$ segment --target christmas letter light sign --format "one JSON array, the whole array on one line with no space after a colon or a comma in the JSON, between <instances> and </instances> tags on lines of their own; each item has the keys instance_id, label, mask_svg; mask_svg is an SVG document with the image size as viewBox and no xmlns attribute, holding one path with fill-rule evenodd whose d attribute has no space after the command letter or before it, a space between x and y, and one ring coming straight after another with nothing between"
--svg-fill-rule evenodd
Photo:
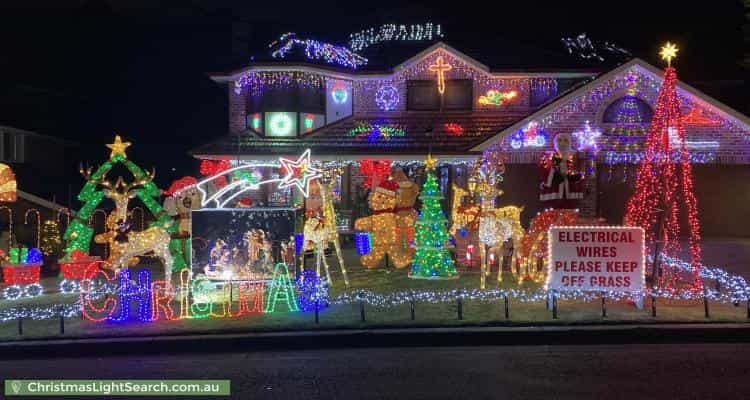
<instances>
[{"instance_id":1,"label":"christmas letter light sign","mask_svg":"<svg viewBox=\"0 0 750 400\"><path fill-rule=\"evenodd\" d=\"M549 253L548 275L545 287L549 290L572 291L577 290L619 292L635 292L643 290L645 285L645 258L644 231L641 227L567 226L556 226L549 229Z\"/></svg>"}]
</instances>

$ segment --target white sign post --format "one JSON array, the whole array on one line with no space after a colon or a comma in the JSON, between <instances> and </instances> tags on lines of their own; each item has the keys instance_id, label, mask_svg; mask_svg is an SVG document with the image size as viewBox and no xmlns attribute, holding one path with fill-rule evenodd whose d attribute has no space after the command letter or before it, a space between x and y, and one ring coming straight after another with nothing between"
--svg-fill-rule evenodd
<instances>
[{"instance_id":1,"label":"white sign post","mask_svg":"<svg viewBox=\"0 0 750 400\"><path fill-rule=\"evenodd\" d=\"M549 257L548 272L545 286L546 290L565 291L633 292L642 292L645 287L645 237L643 229L639 227L607 226L556 226L550 228L548 232Z\"/></svg>"}]
</instances>

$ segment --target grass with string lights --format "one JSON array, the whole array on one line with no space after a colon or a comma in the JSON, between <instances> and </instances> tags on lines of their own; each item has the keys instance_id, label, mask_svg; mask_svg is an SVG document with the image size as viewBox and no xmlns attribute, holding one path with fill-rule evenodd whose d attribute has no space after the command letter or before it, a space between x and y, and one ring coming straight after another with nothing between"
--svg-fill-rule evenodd
<instances>
[{"instance_id":1,"label":"grass with string lights","mask_svg":"<svg viewBox=\"0 0 750 400\"><path fill-rule=\"evenodd\" d=\"M366 321L361 323L359 301L333 305L320 311L319 323L315 324L313 312L280 312L248 315L230 318L214 318L122 323L97 323L84 320L77 316L65 318L65 335L59 335L59 318L41 320L23 319L23 335L18 335L17 320L0 322L0 341L68 337L117 337L225 333L336 329L433 327L551 324L555 325L687 322L747 322L746 304L742 303L737 307L731 304L710 301L710 318L705 318L702 301L657 300L657 318L651 317L651 303L647 298L643 311L624 301L606 300L607 318L602 318L600 298L595 298L590 301L558 299L558 319L554 319L543 300L524 302L509 296L509 320L505 318L503 298L489 301L462 299L462 320L458 319L457 301L449 300L432 303L425 300L415 300L415 319L411 320L411 309L408 301L388 306L365 305ZM364 291L385 295L401 292L416 291L450 292L461 289L471 290L479 286L478 272L461 271L458 280L416 280L407 278L407 270L383 269L366 270L358 265L355 252L350 249L345 252L349 264L350 284L349 292ZM76 294L60 294L49 288L56 288L57 279L45 278L41 281L49 293L39 297L12 301L0 299L0 313L18 307L41 307L59 304L71 304L79 299ZM341 277L338 272L332 276L334 283L329 289L332 300L346 291ZM508 277L501 286L504 290L521 289L532 292L539 288L537 284L529 284L522 287ZM155 276L161 267L152 267ZM177 311L180 304L176 301L172 304Z\"/></svg>"}]
</instances>

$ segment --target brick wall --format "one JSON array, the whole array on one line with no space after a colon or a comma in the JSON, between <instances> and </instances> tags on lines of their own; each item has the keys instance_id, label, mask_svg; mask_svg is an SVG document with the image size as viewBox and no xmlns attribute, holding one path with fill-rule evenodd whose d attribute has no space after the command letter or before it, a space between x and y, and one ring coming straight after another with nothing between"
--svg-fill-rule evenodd
<instances>
[{"instance_id":1,"label":"brick wall","mask_svg":"<svg viewBox=\"0 0 750 400\"><path fill-rule=\"evenodd\" d=\"M238 95L234 89L234 85L228 85L229 101L229 129L230 133L242 133L246 128L246 107L247 95L246 90L242 90Z\"/></svg>"}]
</instances>

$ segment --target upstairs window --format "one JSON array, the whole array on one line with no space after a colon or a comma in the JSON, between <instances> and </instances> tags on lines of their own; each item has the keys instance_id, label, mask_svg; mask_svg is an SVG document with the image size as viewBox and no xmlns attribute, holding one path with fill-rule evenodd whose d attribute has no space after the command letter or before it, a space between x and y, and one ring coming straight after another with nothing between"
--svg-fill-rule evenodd
<instances>
[{"instance_id":1,"label":"upstairs window","mask_svg":"<svg viewBox=\"0 0 750 400\"><path fill-rule=\"evenodd\" d=\"M470 80L447 80L445 91L441 99L435 80L412 80L407 82L407 110L424 111L455 110L471 110L473 102L473 82Z\"/></svg>"}]
</instances>

